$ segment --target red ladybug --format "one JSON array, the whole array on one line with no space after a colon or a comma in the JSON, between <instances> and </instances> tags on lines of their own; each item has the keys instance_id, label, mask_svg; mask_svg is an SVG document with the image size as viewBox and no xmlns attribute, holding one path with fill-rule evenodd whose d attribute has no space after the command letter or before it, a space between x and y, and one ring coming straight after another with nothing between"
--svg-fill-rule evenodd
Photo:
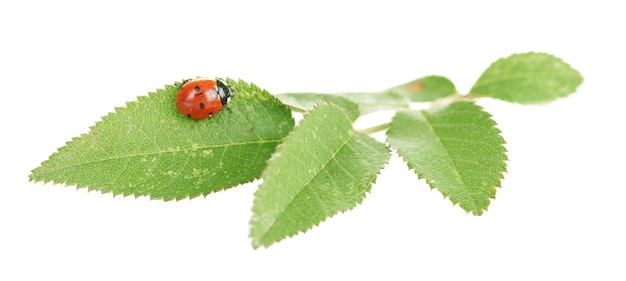
<instances>
[{"instance_id":1,"label":"red ladybug","mask_svg":"<svg viewBox=\"0 0 626 281\"><path fill-rule=\"evenodd\" d=\"M200 120L212 117L222 110L230 101L234 94L233 89L222 81L218 79L217 81L208 79L194 79L186 82L182 85L176 97L176 107L181 113L195 120Z\"/></svg>"}]
</instances>

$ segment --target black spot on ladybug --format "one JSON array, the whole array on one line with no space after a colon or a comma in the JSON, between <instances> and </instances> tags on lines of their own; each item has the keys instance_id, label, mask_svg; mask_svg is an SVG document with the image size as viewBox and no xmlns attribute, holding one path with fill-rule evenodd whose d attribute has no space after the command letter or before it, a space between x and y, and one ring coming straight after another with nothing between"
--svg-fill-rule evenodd
<instances>
[{"instance_id":1,"label":"black spot on ladybug","mask_svg":"<svg viewBox=\"0 0 626 281\"><path fill-rule=\"evenodd\" d=\"M200 87L199 86L195 86L194 89L196 91L200 91Z\"/></svg>"},{"instance_id":2,"label":"black spot on ladybug","mask_svg":"<svg viewBox=\"0 0 626 281\"><path fill-rule=\"evenodd\" d=\"M191 114L186 114L188 115L186 116L191 118L192 117Z\"/></svg>"},{"instance_id":3,"label":"black spot on ladybug","mask_svg":"<svg viewBox=\"0 0 626 281\"><path fill-rule=\"evenodd\" d=\"M201 109L204 109L205 105L204 103L200 103L199 106Z\"/></svg>"}]
</instances>

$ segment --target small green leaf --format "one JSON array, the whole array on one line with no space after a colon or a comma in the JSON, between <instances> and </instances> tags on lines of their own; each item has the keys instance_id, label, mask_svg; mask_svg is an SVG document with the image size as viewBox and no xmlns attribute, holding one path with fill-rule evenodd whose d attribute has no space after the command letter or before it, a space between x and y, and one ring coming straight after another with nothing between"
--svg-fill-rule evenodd
<instances>
[{"instance_id":1,"label":"small green leaf","mask_svg":"<svg viewBox=\"0 0 626 281\"><path fill-rule=\"evenodd\" d=\"M522 54L516 54L497 60L482 74L471 90L470 95L490 97L516 103L525 104L541 103L553 101L559 98L565 97L575 92L577 88L583 81L582 75L576 70L559 58L545 53L526 53Z\"/></svg>"},{"instance_id":2,"label":"small green leaf","mask_svg":"<svg viewBox=\"0 0 626 281\"><path fill-rule=\"evenodd\" d=\"M179 87L169 85L120 108L104 117L87 133L73 139L55 153L39 167L31 171L30 180L60 183L116 194L142 196L166 200L191 198L221 190L259 178L275 148L294 126L294 121L288 108L268 93L254 85L228 79L228 83L235 89L236 95L228 106L213 118L199 121L192 120L179 113L173 103Z\"/></svg>"},{"instance_id":3,"label":"small green leaf","mask_svg":"<svg viewBox=\"0 0 626 281\"><path fill-rule=\"evenodd\" d=\"M432 188L436 188L446 197L466 211L479 216L488 207L490 198L494 197L501 180L506 169L506 151L503 146L504 141L491 116L480 107L472 102L458 101L443 108L428 110L398 112L393 119L387 132L388 142L417 174L419 178L424 179Z\"/></svg>"},{"instance_id":4,"label":"small green leaf","mask_svg":"<svg viewBox=\"0 0 626 281\"><path fill-rule=\"evenodd\" d=\"M363 200L379 172L383 167L390 156L388 148L383 144L362 133L355 132L352 127L353 119L335 105L323 102L306 114L300 123L278 148L268 165L263 175L263 182L255 194L251 222L250 237L255 248L262 246L267 247L285 238L307 230L327 218L336 214L353 208Z\"/></svg>"},{"instance_id":5,"label":"small green leaf","mask_svg":"<svg viewBox=\"0 0 626 281\"><path fill-rule=\"evenodd\" d=\"M392 91L387 91L383 92L348 93L327 94L313 93L288 93L276 95L283 103L306 109L312 109L314 105L323 100L336 105L340 107L349 109L350 117L354 114L354 109L358 110L362 115L381 110L389 109L393 110L409 108L409 104L406 98ZM352 107L353 102L359 105L357 107Z\"/></svg>"},{"instance_id":6,"label":"small green leaf","mask_svg":"<svg viewBox=\"0 0 626 281\"><path fill-rule=\"evenodd\" d=\"M457 93L455 86L450 80L445 77L432 75L434 76L426 76L390 89L390 91L396 92L401 95L408 97L411 101L418 102L429 102L453 95Z\"/></svg>"}]
</instances>

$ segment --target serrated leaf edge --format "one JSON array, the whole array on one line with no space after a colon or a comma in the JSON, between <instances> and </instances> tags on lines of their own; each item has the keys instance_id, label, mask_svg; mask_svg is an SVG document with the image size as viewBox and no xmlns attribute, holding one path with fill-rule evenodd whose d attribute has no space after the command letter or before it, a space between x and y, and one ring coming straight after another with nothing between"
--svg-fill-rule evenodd
<instances>
[{"instance_id":1,"label":"serrated leaf edge","mask_svg":"<svg viewBox=\"0 0 626 281\"><path fill-rule=\"evenodd\" d=\"M387 145L392 148L395 152L403 161L407 166L407 167L415 173L419 180L423 180L432 190L436 189L443 197L453 204L453 207L460 204L449 199L449 195L445 194L438 188L437 183L425 177L423 173L413 165L395 148L387 141ZM497 127L497 122L492 118L493 116L481 106L473 102L471 102L475 105L481 108L484 113L488 115L489 119L493 121L494 125L490 128L497 131L504 142L499 145L502 147L505 159L504 160L504 170L500 172L498 179L498 183L493 188L501 188L501 184L508 167L506 164L508 161L508 157L507 153L508 151L505 146L506 142L501 135L502 131ZM488 201L487 206L483 209L478 214L471 210L467 210L463 208L460 209L464 210L468 215L471 211L475 216L480 216L483 211L487 211L491 200ZM496 192L490 199L495 199ZM419 110L422 114L423 110ZM447 157L449 155L446 153Z\"/></svg>"}]
</instances>

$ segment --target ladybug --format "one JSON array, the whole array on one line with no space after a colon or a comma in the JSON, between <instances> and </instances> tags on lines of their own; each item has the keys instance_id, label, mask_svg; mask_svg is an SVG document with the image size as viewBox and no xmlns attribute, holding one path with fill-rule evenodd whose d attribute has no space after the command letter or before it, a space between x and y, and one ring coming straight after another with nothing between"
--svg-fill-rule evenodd
<instances>
[{"instance_id":1,"label":"ladybug","mask_svg":"<svg viewBox=\"0 0 626 281\"><path fill-rule=\"evenodd\" d=\"M230 101L234 94L234 90L229 86L219 79L215 80L205 79L200 78L186 81L180 88L176 97L176 106L179 112L195 120L200 120L210 118L220 112Z\"/></svg>"}]
</instances>

